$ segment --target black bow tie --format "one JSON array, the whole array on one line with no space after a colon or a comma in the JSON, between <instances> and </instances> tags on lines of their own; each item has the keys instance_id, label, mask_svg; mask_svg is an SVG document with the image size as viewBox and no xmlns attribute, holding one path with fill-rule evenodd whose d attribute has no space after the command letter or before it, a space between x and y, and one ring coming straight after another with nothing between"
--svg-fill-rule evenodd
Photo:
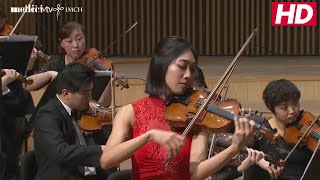
<instances>
[{"instance_id":1,"label":"black bow tie","mask_svg":"<svg viewBox=\"0 0 320 180\"><path fill-rule=\"evenodd\" d=\"M80 112L76 111L77 110L72 110L71 112L71 116L75 121L76 119L76 121L81 119L81 115Z\"/></svg>"}]
</instances>

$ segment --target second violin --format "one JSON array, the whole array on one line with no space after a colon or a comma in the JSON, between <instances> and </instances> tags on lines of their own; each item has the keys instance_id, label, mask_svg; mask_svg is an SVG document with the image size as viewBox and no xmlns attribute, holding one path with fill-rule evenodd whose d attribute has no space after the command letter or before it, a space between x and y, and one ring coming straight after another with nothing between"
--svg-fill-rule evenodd
<instances>
[{"instance_id":1,"label":"second violin","mask_svg":"<svg viewBox=\"0 0 320 180\"><path fill-rule=\"evenodd\" d=\"M101 130L103 126L104 127L107 126L112 126L112 112L111 108L106 108L100 105L98 102L91 100L89 104L90 105L90 109L87 113L83 114L82 115L80 120L76 122L78 123L78 125L83 132L88 133L93 133Z\"/></svg>"}]
</instances>

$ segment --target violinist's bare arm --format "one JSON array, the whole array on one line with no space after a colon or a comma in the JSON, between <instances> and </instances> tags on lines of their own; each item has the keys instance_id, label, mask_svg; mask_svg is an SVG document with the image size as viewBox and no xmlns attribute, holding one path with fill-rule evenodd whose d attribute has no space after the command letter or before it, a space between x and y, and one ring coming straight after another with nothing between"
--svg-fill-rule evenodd
<instances>
[{"instance_id":1,"label":"violinist's bare arm","mask_svg":"<svg viewBox=\"0 0 320 180\"><path fill-rule=\"evenodd\" d=\"M134 121L134 112L133 108L130 104L120 108L113 122L112 132L105 147L102 155L100 159L100 164L103 169L107 169L113 167L117 165L123 161L131 157L134 153L136 151L148 142L152 140L161 145L165 147L175 156L180 150L183 145L183 137L174 132L152 129L141 135L132 139L127 140L128 135L131 133Z\"/></svg>"},{"instance_id":2,"label":"violinist's bare arm","mask_svg":"<svg viewBox=\"0 0 320 180\"><path fill-rule=\"evenodd\" d=\"M132 140L126 141L129 134L132 130L134 119L134 111L130 103L129 105L123 106L118 112L114 120L113 121L113 125L111 135L110 135L102 154L100 161L101 166L104 170L115 166L127 159L140 147L144 144L149 141L149 137L144 134L139 137Z\"/></svg>"},{"instance_id":3,"label":"violinist's bare arm","mask_svg":"<svg viewBox=\"0 0 320 180\"><path fill-rule=\"evenodd\" d=\"M33 83L31 84L26 85L25 83L23 86L23 88L28 91L34 91L39 89L43 87L48 84L51 80L57 76L57 72L55 71L46 71L46 72L35 74L28 77L27 79L32 79L33 81Z\"/></svg>"},{"instance_id":4,"label":"violinist's bare arm","mask_svg":"<svg viewBox=\"0 0 320 180\"><path fill-rule=\"evenodd\" d=\"M208 138L202 131L198 136L193 139L191 147L190 162L190 172L192 179L204 179L210 176L215 173L223 167L228 164L231 159L238 153L252 136L254 131L254 122L249 122L246 118L242 118L235 121L235 132L232 138L232 144L228 148L216 155L207 160L203 160L207 150L207 149L203 147L206 147L207 140ZM201 147L200 151L197 147Z\"/></svg>"}]
</instances>

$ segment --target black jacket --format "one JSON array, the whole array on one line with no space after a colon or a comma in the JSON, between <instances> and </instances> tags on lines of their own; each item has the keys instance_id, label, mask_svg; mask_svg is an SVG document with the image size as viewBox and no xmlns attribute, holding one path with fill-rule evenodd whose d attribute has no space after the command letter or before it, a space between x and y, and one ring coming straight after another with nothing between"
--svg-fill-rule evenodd
<instances>
[{"instance_id":1,"label":"black jacket","mask_svg":"<svg viewBox=\"0 0 320 180\"><path fill-rule=\"evenodd\" d=\"M77 135L70 116L57 97L53 97L47 104L40 108L36 116L34 132L34 140L35 152L38 169L36 180L42 180L71 179L81 179L81 174L77 167L84 166L100 167L100 159L102 152L100 145L89 145L87 146L79 145Z\"/></svg>"}]
</instances>

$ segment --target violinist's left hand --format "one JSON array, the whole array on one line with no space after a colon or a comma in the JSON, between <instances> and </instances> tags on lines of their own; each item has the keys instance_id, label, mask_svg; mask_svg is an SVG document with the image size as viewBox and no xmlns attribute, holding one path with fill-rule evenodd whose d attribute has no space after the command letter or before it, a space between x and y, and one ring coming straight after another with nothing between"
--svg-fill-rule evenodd
<instances>
[{"instance_id":1,"label":"violinist's left hand","mask_svg":"<svg viewBox=\"0 0 320 180\"><path fill-rule=\"evenodd\" d=\"M243 161L241 163L237 168L238 172L240 172L240 173L244 171L254 164L255 164L259 161L264 157L264 153L261 151L256 150L249 148L245 149L247 150L248 154L247 158Z\"/></svg>"},{"instance_id":2,"label":"violinist's left hand","mask_svg":"<svg viewBox=\"0 0 320 180\"><path fill-rule=\"evenodd\" d=\"M237 117L236 116L234 120L235 126L235 131L232 137L232 142L231 147L235 148L235 150L239 152L253 135L255 131L255 124L253 121L249 121L247 118L243 118L237 119Z\"/></svg>"}]
</instances>

